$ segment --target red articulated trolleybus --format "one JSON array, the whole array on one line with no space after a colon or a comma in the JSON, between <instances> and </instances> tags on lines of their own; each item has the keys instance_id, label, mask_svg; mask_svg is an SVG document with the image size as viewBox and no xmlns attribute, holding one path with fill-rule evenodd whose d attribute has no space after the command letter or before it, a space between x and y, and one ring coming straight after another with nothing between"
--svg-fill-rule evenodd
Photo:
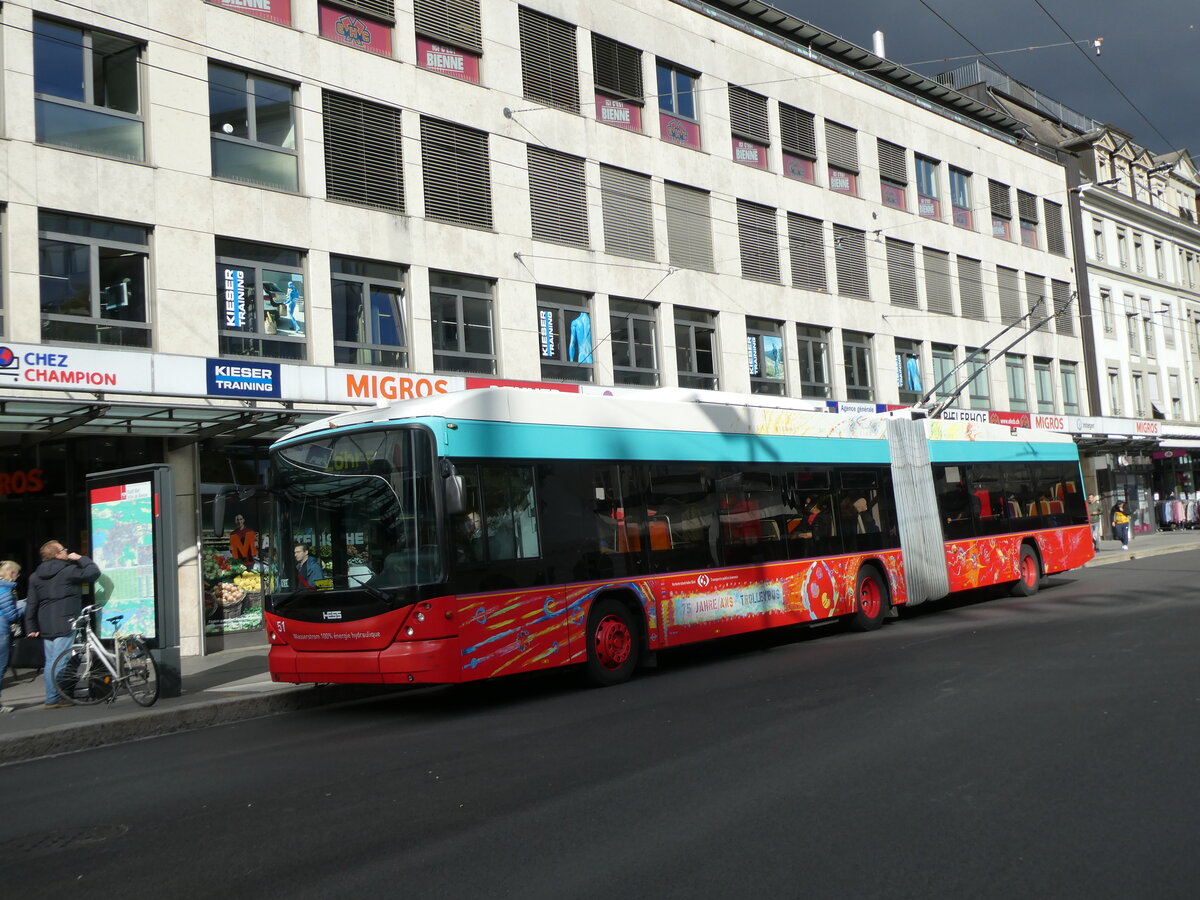
<instances>
[{"instance_id":1,"label":"red articulated trolleybus","mask_svg":"<svg viewBox=\"0 0 1200 900\"><path fill-rule=\"evenodd\" d=\"M966 589L1009 582L1018 594L1033 594L1044 575L1079 567L1094 556L1076 448L1070 436L900 413L856 416L783 408L670 390L615 397L492 387L405 401L316 422L275 443L270 454L276 535L291 537L266 560L269 664L273 679L288 682L454 683L577 664L596 685L622 682L655 651L727 635L843 617L861 630L877 628L893 607L920 603Z\"/></svg>"}]
</instances>

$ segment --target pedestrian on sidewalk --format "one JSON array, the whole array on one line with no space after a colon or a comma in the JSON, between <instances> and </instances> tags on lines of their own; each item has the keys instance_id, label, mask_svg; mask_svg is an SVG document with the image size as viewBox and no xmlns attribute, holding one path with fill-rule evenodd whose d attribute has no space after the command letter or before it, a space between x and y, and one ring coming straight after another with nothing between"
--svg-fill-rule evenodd
<instances>
[{"instance_id":1,"label":"pedestrian on sidewalk","mask_svg":"<svg viewBox=\"0 0 1200 900\"><path fill-rule=\"evenodd\" d=\"M1130 538L1130 517L1127 512L1125 501L1117 501L1112 510L1110 523L1115 538L1121 541L1122 549L1128 550Z\"/></svg>"},{"instance_id":2,"label":"pedestrian on sidewalk","mask_svg":"<svg viewBox=\"0 0 1200 900\"><path fill-rule=\"evenodd\" d=\"M0 561L0 688L2 688L4 674L9 662L12 637L12 625L18 621L20 616L16 591L16 581L21 569L19 563L10 560ZM0 715L14 712L14 707L4 705L0 700Z\"/></svg>"},{"instance_id":3,"label":"pedestrian on sidewalk","mask_svg":"<svg viewBox=\"0 0 1200 900\"><path fill-rule=\"evenodd\" d=\"M1099 495L1095 494L1090 494L1087 499L1088 511L1094 547L1094 551L1100 551L1102 530L1102 504Z\"/></svg>"},{"instance_id":4,"label":"pedestrian on sidewalk","mask_svg":"<svg viewBox=\"0 0 1200 900\"><path fill-rule=\"evenodd\" d=\"M60 708L72 705L58 692L54 662L70 647L73 633L72 622L80 613L82 603L81 586L99 579L100 571L95 562L79 553L68 552L60 542L51 539L40 548L41 562L29 580L25 619L25 630L28 637L42 636L45 655L44 674L46 708Z\"/></svg>"}]
</instances>

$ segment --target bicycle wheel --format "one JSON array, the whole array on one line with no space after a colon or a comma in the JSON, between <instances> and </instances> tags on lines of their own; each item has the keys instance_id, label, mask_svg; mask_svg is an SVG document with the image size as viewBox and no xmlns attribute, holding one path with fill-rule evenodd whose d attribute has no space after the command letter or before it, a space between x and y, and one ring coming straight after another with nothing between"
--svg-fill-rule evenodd
<instances>
[{"instance_id":1,"label":"bicycle wheel","mask_svg":"<svg viewBox=\"0 0 1200 900\"><path fill-rule=\"evenodd\" d=\"M140 638L134 638L123 642L123 654L124 682L133 700L142 706L149 707L156 702L159 692L159 682L157 665L149 650Z\"/></svg>"},{"instance_id":2,"label":"bicycle wheel","mask_svg":"<svg viewBox=\"0 0 1200 900\"><path fill-rule=\"evenodd\" d=\"M114 690L114 681L111 674L92 649L87 644L76 644L63 652L53 664L54 681L60 695L74 705L92 705L112 699Z\"/></svg>"}]
</instances>

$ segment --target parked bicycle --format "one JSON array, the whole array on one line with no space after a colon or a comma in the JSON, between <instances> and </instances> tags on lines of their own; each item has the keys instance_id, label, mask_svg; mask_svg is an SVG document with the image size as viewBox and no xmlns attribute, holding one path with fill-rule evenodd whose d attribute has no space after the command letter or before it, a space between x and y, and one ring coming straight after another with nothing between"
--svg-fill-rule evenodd
<instances>
[{"instance_id":1,"label":"parked bicycle","mask_svg":"<svg viewBox=\"0 0 1200 900\"><path fill-rule=\"evenodd\" d=\"M89 604L72 623L76 638L73 645L62 653L54 663L55 682L61 695L75 705L91 705L103 702L113 702L119 689L123 687L140 706L149 707L157 700L159 692L158 668L141 634L120 635L118 626L124 615L116 615L105 619L114 628L113 649L109 649L93 629L92 614L100 608Z\"/></svg>"}]
</instances>

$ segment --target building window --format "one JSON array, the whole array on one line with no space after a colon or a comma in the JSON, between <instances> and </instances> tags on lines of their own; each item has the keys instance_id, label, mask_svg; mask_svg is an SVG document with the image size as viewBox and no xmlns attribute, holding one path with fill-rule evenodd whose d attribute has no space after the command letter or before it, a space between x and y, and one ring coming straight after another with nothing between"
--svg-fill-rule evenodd
<instances>
[{"instance_id":1,"label":"building window","mask_svg":"<svg viewBox=\"0 0 1200 900\"><path fill-rule=\"evenodd\" d=\"M832 395L830 380L829 357L829 330L801 324L797 328L797 345L800 369L800 395L806 398L827 399Z\"/></svg>"},{"instance_id":2,"label":"building window","mask_svg":"<svg viewBox=\"0 0 1200 900\"><path fill-rule=\"evenodd\" d=\"M332 308L335 363L341 365L367 365L406 369L409 365L409 346L405 315L404 269L391 264L334 256L330 259L332 278Z\"/></svg>"},{"instance_id":3,"label":"building window","mask_svg":"<svg viewBox=\"0 0 1200 900\"><path fill-rule=\"evenodd\" d=\"M1161 308L1157 310L1157 314L1162 315L1162 330L1165 347L1171 349L1176 348L1176 336L1173 311L1170 301L1163 299Z\"/></svg>"},{"instance_id":4,"label":"building window","mask_svg":"<svg viewBox=\"0 0 1200 900\"><path fill-rule=\"evenodd\" d=\"M918 202L918 214L922 217L941 220L940 195L938 180L939 162L930 158L917 155L915 161Z\"/></svg>"},{"instance_id":5,"label":"building window","mask_svg":"<svg viewBox=\"0 0 1200 900\"><path fill-rule=\"evenodd\" d=\"M923 252L927 307L929 311L949 315L953 314L953 305L949 253L932 248L926 247Z\"/></svg>"},{"instance_id":6,"label":"building window","mask_svg":"<svg viewBox=\"0 0 1200 900\"><path fill-rule=\"evenodd\" d=\"M1078 388L1078 368L1076 362L1060 362L1060 375L1062 391L1063 410L1066 415L1076 415L1080 413Z\"/></svg>"},{"instance_id":7,"label":"building window","mask_svg":"<svg viewBox=\"0 0 1200 900\"><path fill-rule=\"evenodd\" d=\"M993 180L988 181L993 236L1005 240L1012 240L1012 212L1009 186Z\"/></svg>"},{"instance_id":8,"label":"building window","mask_svg":"<svg viewBox=\"0 0 1200 900\"><path fill-rule=\"evenodd\" d=\"M749 279L778 283L780 279L776 209L739 199L737 205L739 243L742 277Z\"/></svg>"},{"instance_id":9,"label":"building window","mask_svg":"<svg viewBox=\"0 0 1200 900\"><path fill-rule=\"evenodd\" d=\"M1113 334L1115 329L1114 320L1114 310L1111 290L1107 288L1100 288L1100 300L1103 329L1105 334Z\"/></svg>"},{"instance_id":10,"label":"building window","mask_svg":"<svg viewBox=\"0 0 1200 900\"><path fill-rule=\"evenodd\" d=\"M1054 310L1046 294L1044 277L1033 273L1025 273L1025 286L1027 307L1032 314L1031 323L1037 326L1039 330L1050 333L1054 320L1052 316Z\"/></svg>"},{"instance_id":11,"label":"building window","mask_svg":"<svg viewBox=\"0 0 1200 900\"><path fill-rule=\"evenodd\" d=\"M458 124L421 117L421 148L426 217L455 224L492 229L492 205L487 134Z\"/></svg>"},{"instance_id":12,"label":"building window","mask_svg":"<svg viewBox=\"0 0 1200 900\"><path fill-rule=\"evenodd\" d=\"M982 266L979 260L958 256L957 262L961 313L963 317L986 321L987 317L983 291L982 274Z\"/></svg>"},{"instance_id":13,"label":"building window","mask_svg":"<svg viewBox=\"0 0 1200 900\"><path fill-rule=\"evenodd\" d=\"M593 378L593 350L592 323L590 311L591 297L587 294L539 286L537 290L537 309L541 367L541 377L546 380L580 382L590 382Z\"/></svg>"},{"instance_id":14,"label":"building window","mask_svg":"<svg viewBox=\"0 0 1200 900\"><path fill-rule=\"evenodd\" d=\"M1055 318L1056 334L1071 337L1076 334L1075 325L1075 317L1071 308L1073 297L1069 283L1052 279L1051 284L1051 296Z\"/></svg>"},{"instance_id":15,"label":"building window","mask_svg":"<svg viewBox=\"0 0 1200 900\"><path fill-rule=\"evenodd\" d=\"M823 225L820 220L788 212L788 229L789 253L792 283L794 287L823 292L828 290Z\"/></svg>"},{"instance_id":16,"label":"building window","mask_svg":"<svg viewBox=\"0 0 1200 900\"><path fill-rule=\"evenodd\" d=\"M828 159L829 188L836 192L851 195L857 195L857 179L859 171L857 148L857 131L826 119L825 124L826 148Z\"/></svg>"},{"instance_id":17,"label":"building window","mask_svg":"<svg viewBox=\"0 0 1200 900\"><path fill-rule=\"evenodd\" d=\"M1125 229L1118 227L1116 231L1116 237L1118 256L1118 263L1121 268L1126 269L1129 267L1127 237Z\"/></svg>"},{"instance_id":18,"label":"building window","mask_svg":"<svg viewBox=\"0 0 1200 900\"><path fill-rule=\"evenodd\" d=\"M303 360L306 355L307 315L302 255L298 250L250 243L245 241L216 238L217 315L220 352L224 355Z\"/></svg>"},{"instance_id":19,"label":"building window","mask_svg":"<svg viewBox=\"0 0 1200 900\"><path fill-rule=\"evenodd\" d=\"M656 66L661 139L694 149L701 149L701 137L695 96L697 75L659 59Z\"/></svg>"},{"instance_id":20,"label":"building window","mask_svg":"<svg viewBox=\"0 0 1200 900\"><path fill-rule=\"evenodd\" d=\"M1157 347L1154 318L1151 309L1151 303L1150 298L1144 296L1141 300L1141 307L1143 323L1142 329L1146 357L1153 358L1157 356Z\"/></svg>"},{"instance_id":21,"label":"building window","mask_svg":"<svg viewBox=\"0 0 1200 900\"><path fill-rule=\"evenodd\" d=\"M1166 271L1164 246L1163 242L1159 240L1154 240L1154 255L1156 270L1153 276L1161 280L1165 280L1168 276Z\"/></svg>"},{"instance_id":22,"label":"building window","mask_svg":"<svg viewBox=\"0 0 1200 900\"><path fill-rule=\"evenodd\" d=\"M647 260L655 260L654 233L654 220L651 193L651 180L649 176L608 166L600 165L600 180L605 252L619 256Z\"/></svg>"},{"instance_id":23,"label":"building window","mask_svg":"<svg viewBox=\"0 0 1200 900\"><path fill-rule=\"evenodd\" d=\"M612 356L615 384L657 387L660 382L657 345L657 305L641 301L612 297L609 302Z\"/></svg>"},{"instance_id":24,"label":"building window","mask_svg":"<svg viewBox=\"0 0 1200 900\"><path fill-rule=\"evenodd\" d=\"M1048 200L1043 200L1043 205L1046 233L1047 250L1053 255L1066 256L1066 246L1062 205Z\"/></svg>"},{"instance_id":25,"label":"building window","mask_svg":"<svg viewBox=\"0 0 1200 900\"><path fill-rule=\"evenodd\" d=\"M1123 414L1122 392L1121 388L1119 371L1111 368L1108 372L1108 384L1109 398L1111 409L1111 414L1118 417Z\"/></svg>"},{"instance_id":26,"label":"building window","mask_svg":"<svg viewBox=\"0 0 1200 900\"><path fill-rule=\"evenodd\" d=\"M1138 355L1141 348L1141 341L1139 329L1138 318L1136 311L1133 307L1133 301L1132 296L1127 295L1127 310L1126 315L1128 348L1131 355Z\"/></svg>"},{"instance_id":27,"label":"building window","mask_svg":"<svg viewBox=\"0 0 1200 900\"><path fill-rule=\"evenodd\" d=\"M673 183L667 181L664 185L669 261L672 266L712 272L714 266L709 196L708 192Z\"/></svg>"},{"instance_id":28,"label":"building window","mask_svg":"<svg viewBox=\"0 0 1200 900\"><path fill-rule=\"evenodd\" d=\"M144 124L142 120L140 98L140 61L142 46L131 40L102 32L82 29L36 17L33 22L36 138L37 142L137 161L144 160Z\"/></svg>"},{"instance_id":29,"label":"building window","mask_svg":"<svg viewBox=\"0 0 1200 900\"><path fill-rule=\"evenodd\" d=\"M925 390L921 373L921 342L897 338L894 342L896 381L900 403L910 405L917 404Z\"/></svg>"},{"instance_id":30,"label":"building window","mask_svg":"<svg viewBox=\"0 0 1200 900\"><path fill-rule=\"evenodd\" d=\"M1028 406L1025 375L1025 357L1014 354L1006 354L1005 361L1009 403L1009 409L1013 411L1028 411Z\"/></svg>"},{"instance_id":31,"label":"building window","mask_svg":"<svg viewBox=\"0 0 1200 900\"><path fill-rule=\"evenodd\" d=\"M482 52L482 41L479 0L414 0L413 8L417 47L417 64L422 68L472 83L479 83L479 62Z\"/></svg>"},{"instance_id":32,"label":"building window","mask_svg":"<svg viewBox=\"0 0 1200 900\"><path fill-rule=\"evenodd\" d=\"M592 41L596 113L597 121L636 132L642 131L641 117L644 98L641 51L637 49L593 32Z\"/></svg>"},{"instance_id":33,"label":"building window","mask_svg":"<svg viewBox=\"0 0 1200 900\"><path fill-rule=\"evenodd\" d=\"M997 278L1001 317L1002 324L1011 325L1021 318L1022 314L1020 294L1020 282L1019 273L1015 270L1001 266L997 266ZM1030 309L1034 310L1033 304L1036 298L1030 296ZM1039 316L1034 312L1035 319Z\"/></svg>"},{"instance_id":34,"label":"building window","mask_svg":"<svg viewBox=\"0 0 1200 900\"><path fill-rule=\"evenodd\" d=\"M988 409L990 405L990 385L987 367L987 351L979 348L966 348L966 358L965 367L969 374L968 390L971 409Z\"/></svg>"},{"instance_id":35,"label":"building window","mask_svg":"<svg viewBox=\"0 0 1200 900\"><path fill-rule=\"evenodd\" d=\"M915 248L913 244L888 237L886 241L886 253L891 304L916 309L919 304L915 264Z\"/></svg>"},{"instance_id":36,"label":"building window","mask_svg":"<svg viewBox=\"0 0 1200 900\"><path fill-rule=\"evenodd\" d=\"M579 91L575 26L527 8L519 6L520 49L524 98L549 106L575 112L579 111Z\"/></svg>"},{"instance_id":37,"label":"building window","mask_svg":"<svg viewBox=\"0 0 1200 900\"><path fill-rule=\"evenodd\" d=\"M878 157L881 186L881 200L884 205L899 210L906 210L906 195L908 180L908 174L905 148L877 138Z\"/></svg>"},{"instance_id":38,"label":"building window","mask_svg":"<svg viewBox=\"0 0 1200 900\"><path fill-rule=\"evenodd\" d=\"M1102 220L1094 218L1092 220L1092 246L1093 258L1097 261L1104 261L1106 257L1105 246L1104 229Z\"/></svg>"},{"instance_id":39,"label":"building window","mask_svg":"<svg viewBox=\"0 0 1200 900\"><path fill-rule=\"evenodd\" d=\"M1140 418L1144 418L1146 414L1145 392L1143 374L1135 372L1131 376L1132 395L1133 407L1132 411L1133 415Z\"/></svg>"},{"instance_id":40,"label":"building window","mask_svg":"<svg viewBox=\"0 0 1200 900\"><path fill-rule=\"evenodd\" d=\"M952 167L949 169L950 181L950 191L953 222L955 226L967 229L973 229L973 221L971 183L971 173Z\"/></svg>"},{"instance_id":41,"label":"building window","mask_svg":"<svg viewBox=\"0 0 1200 900\"><path fill-rule=\"evenodd\" d=\"M870 299L868 270L866 252L865 232L845 226L834 224L835 270L838 293L844 296L866 299Z\"/></svg>"},{"instance_id":42,"label":"building window","mask_svg":"<svg viewBox=\"0 0 1200 900\"><path fill-rule=\"evenodd\" d=\"M871 346L871 335L849 331L843 331L843 358L848 400L867 401L873 400L873 388Z\"/></svg>"},{"instance_id":43,"label":"building window","mask_svg":"<svg viewBox=\"0 0 1200 900\"><path fill-rule=\"evenodd\" d=\"M715 314L711 312L676 306L674 310L674 330L676 346L676 359L679 387L717 390L719 385L717 366Z\"/></svg>"},{"instance_id":44,"label":"building window","mask_svg":"<svg viewBox=\"0 0 1200 900\"><path fill-rule=\"evenodd\" d=\"M748 369L752 393L778 395L785 395L785 378L782 324L776 321L751 317L746 317Z\"/></svg>"},{"instance_id":45,"label":"building window","mask_svg":"<svg viewBox=\"0 0 1200 900\"><path fill-rule=\"evenodd\" d=\"M768 150L770 143L770 135L767 97L731 84L728 89L733 159L737 162L761 169L768 168Z\"/></svg>"},{"instance_id":46,"label":"building window","mask_svg":"<svg viewBox=\"0 0 1200 900\"><path fill-rule=\"evenodd\" d=\"M404 200L401 117L399 110L351 97L326 91L322 95L323 129L327 198L403 213L405 209Z\"/></svg>"},{"instance_id":47,"label":"building window","mask_svg":"<svg viewBox=\"0 0 1200 900\"><path fill-rule=\"evenodd\" d=\"M1141 273L1145 271L1146 264L1145 255L1144 238L1142 234L1135 232L1133 234L1134 266L1136 272Z\"/></svg>"},{"instance_id":48,"label":"building window","mask_svg":"<svg viewBox=\"0 0 1200 900\"><path fill-rule=\"evenodd\" d=\"M1168 380L1170 396L1170 406L1172 419L1179 420L1183 418L1183 413L1181 387L1181 380L1179 375L1173 373L1168 375Z\"/></svg>"},{"instance_id":49,"label":"building window","mask_svg":"<svg viewBox=\"0 0 1200 900\"><path fill-rule=\"evenodd\" d=\"M532 235L535 240L581 247L589 247L589 239L584 159L531 144L527 148Z\"/></svg>"},{"instance_id":50,"label":"building window","mask_svg":"<svg viewBox=\"0 0 1200 900\"><path fill-rule=\"evenodd\" d=\"M152 334L148 319L147 276L149 229L138 225L45 211L39 213L39 276L42 340L47 343L80 343L145 348L151 347Z\"/></svg>"},{"instance_id":51,"label":"building window","mask_svg":"<svg viewBox=\"0 0 1200 900\"><path fill-rule=\"evenodd\" d=\"M392 56L391 31L395 21L393 0L337 0L333 3L318 2L318 31L322 37L356 49L387 57Z\"/></svg>"},{"instance_id":52,"label":"building window","mask_svg":"<svg viewBox=\"0 0 1200 900\"><path fill-rule=\"evenodd\" d=\"M491 375L497 372L493 338L493 283L484 279L451 273L430 271L430 308L435 372Z\"/></svg>"},{"instance_id":53,"label":"building window","mask_svg":"<svg viewBox=\"0 0 1200 900\"><path fill-rule=\"evenodd\" d=\"M956 364L955 359L955 349L954 345L932 344L932 350L933 372L932 383L927 390L935 390L939 398L951 394L958 385L953 376Z\"/></svg>"},{"instance_id":54,"label":"building window","mask_svg":"<svg viewBox=\"0 0 1200 900\"><path fill-rule=\"evenodd\" d=\"M1037 408L1038 413L1054 413L1054 399L1052 365L1052 360L1035 358L1033 367L1034 372Z\"/></svg>"},{"instance_id":55,"label":"building window","mask_svg":"<svg viewBox=\"0 0 1200 900\"><path fill-rule=\"evenodd\" d=\"M784 175L790 178L812 184L816 181L815 166L817 155L816 151L814 118L813 114L781 102L779 106L779 116Z\"/></svg>"},{"instance_id":56,"label":"building window","mask_svg":"<svg viewBox=\"0 0 1200 900\"><path fill-rule=\"evenodd\" d=\"M298 158L296 149L293 92L292 85L259 75L210 62L209 67L209 91L212 171L214 176L255 185L294 192L298 190Z\"/></svg>"},{"instance_id":57,"label":"building window","mask_svg":"<svg viewBox=\"0 0 1200 900\"><path fill-rule=\"evenodd\" d=\"M1019 226L1022 246L1036 249L1038 245L1038 214L1037 197L1027 192L1018 189L1017 193Z\"/></svg>"}]
</instances>

